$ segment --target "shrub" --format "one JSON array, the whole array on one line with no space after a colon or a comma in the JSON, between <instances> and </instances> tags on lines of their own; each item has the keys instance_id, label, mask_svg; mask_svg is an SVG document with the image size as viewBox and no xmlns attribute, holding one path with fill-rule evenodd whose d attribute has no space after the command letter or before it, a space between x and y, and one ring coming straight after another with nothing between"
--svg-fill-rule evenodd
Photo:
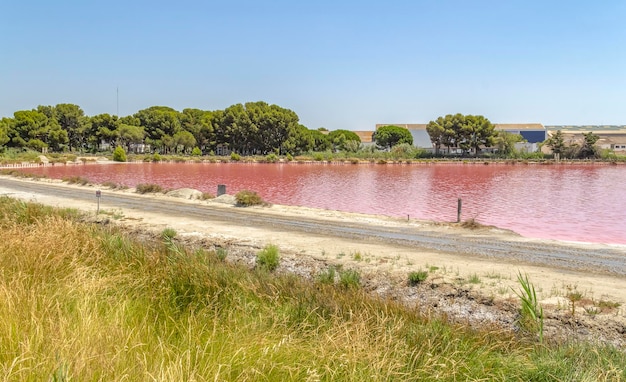
<instances>
[{"instance_id":1,"label":"shrub","mask_svg":"<svg viewBox=\"0 0 626 382\"><path fill-rule=\"evenodd\" d=\"M317 276L317 281L323 284L332 284L334 283L336 271L334 266L329 266L327 270L320 272Z\"/></svg>"},{"instance_id":2,"label":"shrub","mask_svg":"<svg viewBox=\"0 0 626 382\"><path fill-rule=\"evenodd\" d=\"M124 150L121 146L117 146L113 153L113 160L119 162L126 162L127 160L126 152Z\"/></svg>"},{"instance_id":3,"label":"shrub","mask_svg":"<svg viewBox=\"0 0 626 382\"><path fill-rule=\"evenodd\" d=\"M154 153L152 157L152 161L155 162L159 162L163 159L162 158L159 153Z\"/></svg>"},{"instance_id":4,"label":"shrub","mask_svg":"<svg viewBox=\"0 0 626 382\"><path fill-rule=\"evenodd\" d=\"M418 270L420 271L414 271L409 273L408 279L409 285L414 286L425 281L427 279L428 275L428 271L422 270Z\"/></svg>"},{"instance_id":5,"label":"shrub","mask_svg":"<svg viewBox=\"0 0 626 382\"><path fill-rule=\"evenodd\" d=\"M177 236L177 232L172 228L168 228L170 227L166 228L161 232L161 235L162 239L166 240L170 240Z\"/></svg>"},{"instance_id":6,"label":"shrub","mask_svg":"<svg viewBox=\"0 0 626 382\"><path fill-rule=\"evenodd\" d=\"M221 261L225 261L226 258L228 254L228 252L226 249L222 247L218 247L215 251L216 257Z\"/></svg>"},{"instance_id":7,"label":"shrub","mask_svg":"<svg viewBox=\"0 0 626 382\"><path fill-rule=\"evenodd\" d=\"M215 198L215 196L213 194L204 192L197 198L200 200L207 200Z\"/></svg>"},{"instance_id":8,"label":"shrub","mask_svg":"<svg viewBox=\"0 0 626 382\"><path fill-rule=\"evenodd\" d=\"M339 284L345 288L357 288L360 284L360 274L355 270L344 270L339 272Z\"/></svg>"},{"instance_id":9,"label":"shrub","mask_svg":"<svg viewBox=\"0 0 626 382\"><path fill-rule=\"evenodd\" d=\"M202 155L202 151L197 147L194 147L191 153L192 156L200 156Z\"/></svg>"},{"instance_id":10,"label":"shrub","mask_svg":"<svg viewBox=\"0 0 626 382\"><path fill-rule=\"evenodd\" d=\"M294 158L289 152L286 156L286 160L290 162L294 160Z\"/></svg>"},{"instance_id":11,"label":"shrub","mask_svg":"<svg viewBox=\"0 0 626 382\"><path fill-rule=\"evenodd\" d=\"M270 153L265 157L265 161L269 163L273 163L277 162L279 158L278 157L275 153Z\"/></svg>"},{"instance_id":12,"label":"shrub","mask_svg":"<svg viewBox=\"0 0 626 382\"><path fill-rule=\"evenodd\" d=\"M278 247L275 245L269 244L257 254L256 262L259 267L266 270L271 271L275 270L278 266L280 258Z\"/></svg>"},{"instance_id":13,"label":"shrub","mask_svg":"<svg viewBox=\"0 0 626 382\"><path fill-rule=\"evenodd\" d=\"M246 206L261 205L265 203L263 200L256 192L248 190L242 190L235 195L236 202L238 206Z\"/></svg>"},{"instance_id":14,"label":"shrub","mask_svg":"<svg viewBox=\"0 0 626 382\"><path fill-rule=\"evenodd\" d=\"M234 152L231 152L230 159L233 161L239 161L241 160L241 156L238 154Z\"/></svg>"},{"instance_id":15,"label":"shrub","mask_svg":"<svg viewBox=\"0 0 626 382\"><path fill-rule=\"evenodd\" d=\"M155 193L164 192L164 190L160 185L154 184L138 184L136 187L136 193L142 194L151 193Z\"/></svg>"},{"instance_id":16,"label":"shrub","mask_svg":"<svg viewBox=\"0 0 626 382\"><path fill-rule=\"evenodd\" d=\"M88 179L78 176L69 176L71 177L66 177L62 179L64 181L68 183L69 184L74 184L85 185L90 184L90 181Z\"/></svg>"}]
</instances>

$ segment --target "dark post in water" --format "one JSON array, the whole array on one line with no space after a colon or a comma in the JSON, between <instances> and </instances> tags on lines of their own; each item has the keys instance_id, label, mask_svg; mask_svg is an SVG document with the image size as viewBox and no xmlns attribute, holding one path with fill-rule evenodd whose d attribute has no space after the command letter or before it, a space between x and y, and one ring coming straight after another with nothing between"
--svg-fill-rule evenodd
<instances>
[{"instance_id":1,"label":"dark post in water","mask_svg":"<svg viewBox=\"0 0 626 382\"><path fill-rule=\"evenodd\" d=\"M462 199L460 198L458 198L457 216L457 223L460 223L461 221L462 203Z\"/></svg>"}]
</instances>

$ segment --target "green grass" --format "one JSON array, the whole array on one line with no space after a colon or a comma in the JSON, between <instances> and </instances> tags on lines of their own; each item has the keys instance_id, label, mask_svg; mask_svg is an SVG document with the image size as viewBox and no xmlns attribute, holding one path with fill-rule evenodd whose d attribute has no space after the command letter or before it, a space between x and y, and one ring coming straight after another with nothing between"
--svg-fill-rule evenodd
<instances>
[{"instance_id":1,"label":"green grass","mask_svg":"<svg viewBox=\"0 0 626 382\"><path fill-rule=\"evenodd\" d=\"M418 310L369 295L363 288L352 288L309 281L290 275L280 275L221 260L214 252L169 246L161 240L136 240L116 228L81 222L75 210L59 210L0 197L0 331L0 374L5 381L93 380L230 381L253 380L276 381L397 381L514 380L518 381L626 380L626 354L613 348L586 344L553 345L530 342L512 332L486 327L476 331L433 315L420 315Z\"/></svg>"},{"instance_id":2,"label":"green grass","mask_svg":"<svg viewBox=\"0 0 626 382\"><path fill-rule=\"evenodd\" d=\"M264 247L257 255L256 262L259 267L266 270L270 271L274 271L278 267L280 260L280 255L278 247L271 244Z\"/></svg>"}]
</instances>

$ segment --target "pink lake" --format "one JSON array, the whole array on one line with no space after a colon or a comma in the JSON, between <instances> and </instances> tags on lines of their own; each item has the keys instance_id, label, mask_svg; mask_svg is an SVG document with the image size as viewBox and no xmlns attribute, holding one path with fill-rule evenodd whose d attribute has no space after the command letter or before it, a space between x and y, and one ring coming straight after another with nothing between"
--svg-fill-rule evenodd
<instances>
[{"instance_id":1,"label":"pink lake","mask_svg":"<svg viewBox=\"0 0 626 382\"><path fill-rule=\"evenodd\" d=\"M106 165L83 165L30 168L26 171L40 173L52 178L79 176L87 178L96 183L111 181L132 187L141 183L155 183L167 188L192 188L215 194L219 183L226 185L229 195L244 189L255 190L268 202L281 204L439 221L456 221L457 199L461 197L463 205L463 220L474 218L481 223L508 229L529 237L588 242L626 244L626 166L602 164L563 165L449 164L358 164L283 163L277 164L250 163L125 163Z\"/></svg>"}]
</instances>

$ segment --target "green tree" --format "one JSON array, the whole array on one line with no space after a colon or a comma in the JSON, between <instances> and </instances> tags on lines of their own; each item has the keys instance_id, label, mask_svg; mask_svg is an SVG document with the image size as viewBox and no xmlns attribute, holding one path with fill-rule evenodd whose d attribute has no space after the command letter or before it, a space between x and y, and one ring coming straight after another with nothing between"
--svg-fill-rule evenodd
<instances>
[{"instance_id":1,"label":"green tree","mask_svg":"<svg viewBox=\"0 0 626 382\"><path fill-rule=\"evenodd\" d=\"M53 108L54 112L54 117L61 128L66 132L68 139L68 143L70 151L76 150L81 151L86 148L87 139L85 134L88 130L88 120L84 117L84 112L78 105L72 104L58 104Z\"/></svg>"},{"instance_id":2,"label":"green tree","mask_svg":"<svg viewBox=\"0 0 626 382\"><path fill-rule=\"evenodd\" d=\"M465 151L474 150L474 155L477 157L481 146L492 147L494 143L494 139L496 134L494 125L486 118L480 115L476 116L472 115L466 115L464 123L461 127L459 137L459 146Z\"/></svg>"},{"instance_id":3,"label":"green tree","mask_svg":"<svg viewBox=\"0 0 626 382\"><path fill-rule=\"evenodd\" d=\"M201 150L208 151L211 146L215 144L215 136L213 122L213 112L197 109L187 108L180 114L181 130L191 133L196 141L198 146Z\"/></svg>"},{"instance_id":4,"label":"green tree","mask_svg":"<svg viewBox=\"0 0 626 382\"><path fill-rule=\"evenodd\" d=\"M11 124L11 120L8 118L2 118L0 121L0 147L4 146L4 145L10 141L9 134L9 129Z\"/></svg>"},{"instance_id":5,"label":"green tree","mask_svg":"<svg viewBox=\"0 0 626 382\"><path fill-rule=\"evenodd\" d=\"M332 144L334 150L347 151L347 147L349 141L354 141L358 144L362 143L361 142L360 138L357 134L352 131L339 129L340 130L335 130L329 133L328 136L329 140Z\"/></svg>"},{"instance_id":6,"label":"green tree","mask_svg":"<svg viewBox=\"0 0 626 382\"><path fill-rule=\"evenodd\" d=\"M126 156L126 152L124 150L121 146L117 146L113 153L113 160L119 162L126 162L127 158Z\"/></svg>"},{"instance_id":7,"label":"green tree","mask_svg":"<svg viewBox=\"0 0 626 382\"><path fill-rule=\"evenodd\" d=\"M524 141L524 138L520 134L516 134L504 131L497 131L495 139L495 144L497 148L499 153L505 156L511 156L516 154L515 144Z\"/></svg>"},{"instance_id":8,"label":"green tree","mask_svg":"<svg viewBox=\"0 0 626 382\"><path fill-rule=\"evenodd\" d=\"M374 140L379 149L390 150L393 146L404 143L411 145L413 144L413 137L408 129L393 125L389 125L378 128L374 134Z\"/></svg>"},{"instance_id":9,"label":"green tree","mask_svg":"<svg viewBox=\"0 0 626 382\"><path fill-rule=\"evenodd\" d=\"M321 152L331 150L333 146L328 134L321 133L326 130L317 130L308 130L313 143L311 150L317 152Z\"/></svg>"},{"instance_id":10,"label":"green tree","mask_svg":"<svg viewBox=\"0 0 626 382\"><path fill-rule=\"evenodd\" d=\"M118 143L124 147L126 147L126 152L131 152L131 145L135 145L140 144L143 142L145 134L144 133L144 128L140 126L134 126L121 123L117 129Z\"/></svg>"},{"instance_id":11,"label":"green tree","mask_svg":"<svg viewBox=\"0 0 626 382\"><path fill-rule=\"evenodd\" d=\"M50 119L43 113L36 110L23 110L14 113L13 126L11 140L13 146L22 147L30 147L36 149L40 149L48 146L46 142L49 130ZM30 140L34 141L29 145Z\"/></svg>"},{"instance_id":12,"label":"green tree","mask_svg":"<svg viewBox=\"0 0 626 382\"><path fill-rule=\"evenodd\" d=\"M593 131L588 133L583 133L583 142L578 154L578 158L583 158L598 157L598 152L597 148L595 145L600 137L597 135L593 134Z\"/></svg>"},{"instance_id":13,"label":"green tree","mask_svg":"<svg viewBox=\"0 0 626 382\"><path fill-rule=\"evenodd\" d=\"M156 146L157 149L163 149L169 147L164 145L163 137L167 135L171 138L175 133L181 130L181 124L179 116L180 113L172 108L164 106L154 106L141 110L134 114L133 117L139 120L138 126L142 126L146 134L146 137L150 139L150 143ZM130 125L136 125L125 121L119 121L122 123L126 123Z\"/></svg>"},{"instance_id":14,"label":"green tree","mask_svg":"<svg viewBox=\"0 0 626 382\"><path fill-rule=\"evenodd\" d=\"M189 153L196 145L196 140L193 134L187 131L180 131L176 133L172 136L174 143L176 152Z\"/></svg>"},{"instance_id":15,"label":"green tree","mask_svg":"<svg viewBox=\"0 0 626 382\"><path fill-rule=\"evenodd\" d=\"M545 142L545 145L551 148L552 152L556 155L560 155L564 153L566 147L564 142L564 138L563 134L561 130L557 130L554 134L549 137Z\"/></svg>"},{"instance_id":16,"label":"green tree","mask_svg":"<svg viewBox=\"0 0 626 382\"><path fill-rule=\"evenodd\" d=\"M88 118L86 125L87 125L87 142L90 149L95 152L99 149L101 144L105 144L111 147L113 146L119 137L117 129L120 122L117 116L113 116L106 114L101 114ZM137 125L140 123L137 120Z\"/></svg>"}]
</instances>

